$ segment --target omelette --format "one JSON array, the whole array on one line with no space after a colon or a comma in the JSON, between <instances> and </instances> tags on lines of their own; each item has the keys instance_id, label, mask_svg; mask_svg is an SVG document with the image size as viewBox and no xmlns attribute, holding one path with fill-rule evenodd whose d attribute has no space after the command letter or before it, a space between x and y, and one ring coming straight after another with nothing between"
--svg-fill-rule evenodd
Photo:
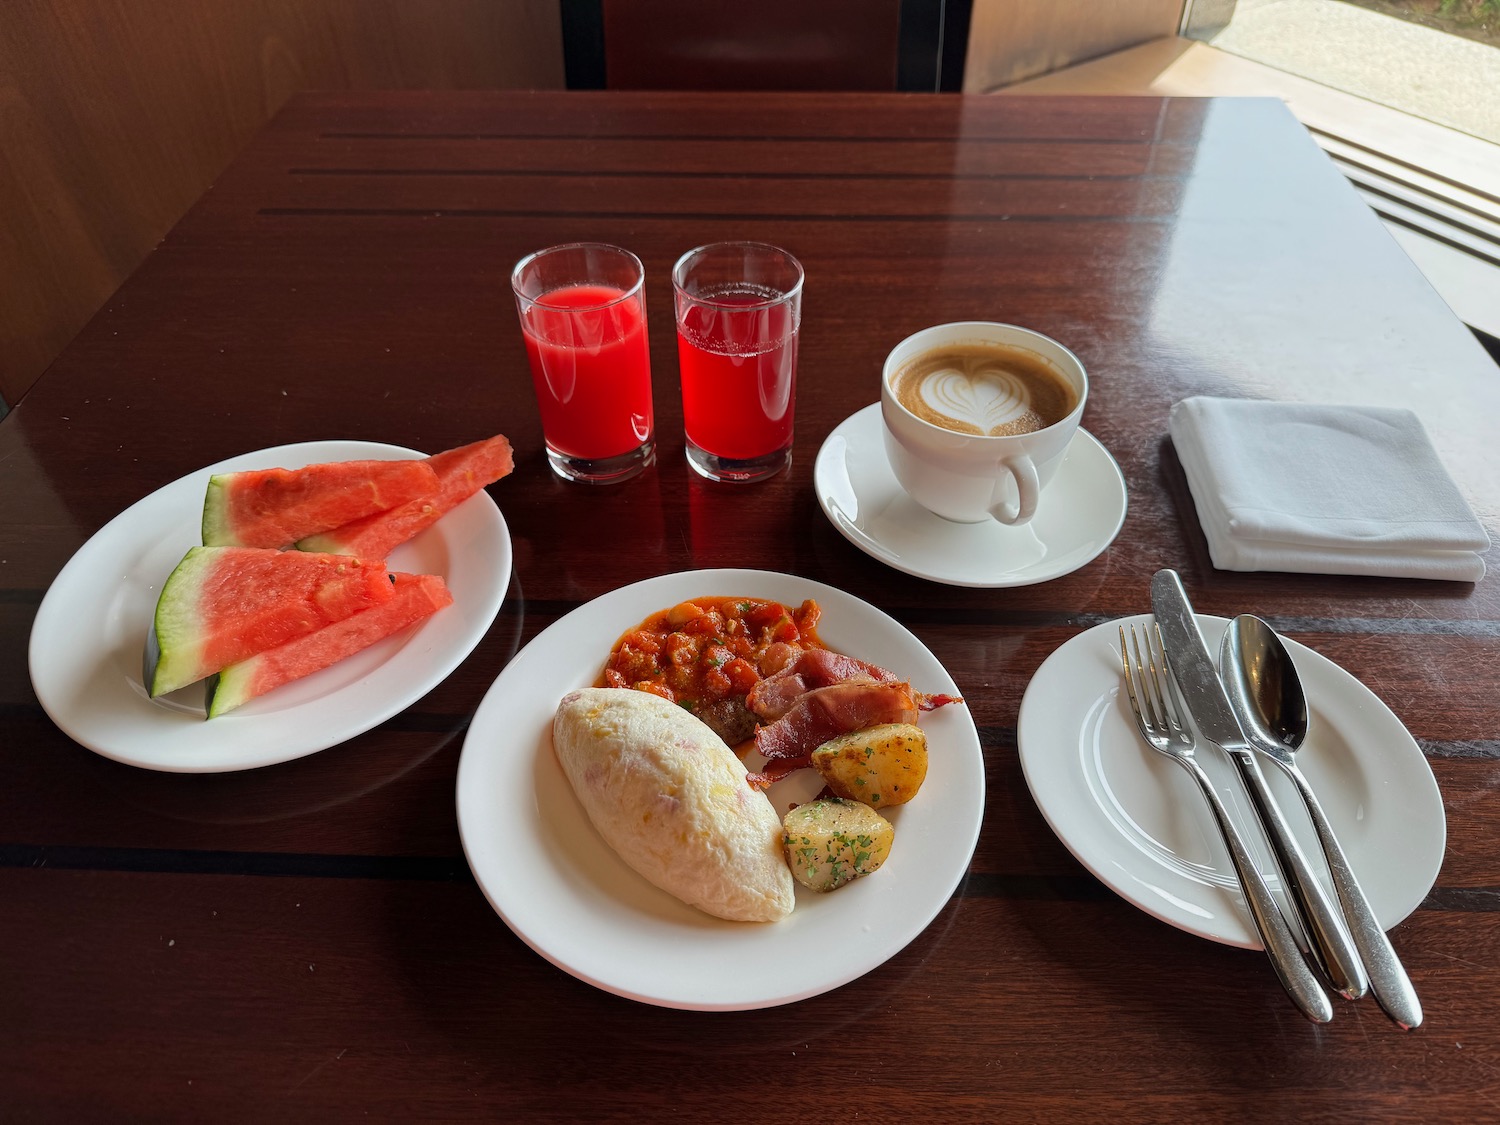
<instances>
[{"instance_id":1,"label":"omelette","mask_svg":"<svg viewBox=\"0 0 1500 1125\"><path fill-rule=\"evenodd\" d=\"M733 921L778 921L794 907L794 881L784 858L781 823L766 795L748 786L745 767L717 734L686 710L655 695L627 688L588 688L569 693L560 702L552 729L556 757L596 830L630 866L655 885L707 913Z\"/></svg>"}]
</instances>

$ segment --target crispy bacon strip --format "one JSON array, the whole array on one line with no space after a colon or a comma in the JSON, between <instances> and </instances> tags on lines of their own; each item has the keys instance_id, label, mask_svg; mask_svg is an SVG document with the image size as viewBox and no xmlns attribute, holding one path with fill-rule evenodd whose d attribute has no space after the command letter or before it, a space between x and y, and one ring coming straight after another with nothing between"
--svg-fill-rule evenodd
<instances>
[{"instance_id":1,"label":"crispy bacon strip","mask_svg":"<svg viewBox=\"0 0 1500 1125\"><path fill-rule=\"evenodd\" d=\"M792 773L812 765L809 755L800 757L779 759L768 762L763 772L747 774L746 781L752 789L763 791Z\"/></svg>"},{"instance_id":2,"label":"crispy bacon strip","mask_svg":"<svg viewBox=\"0 0 1500 1125\"><path fill-rule=\"evenodd\" d=\"M829 739L846 732L886 723L916 723L919 708L907 683L838 683L811 690L798 697L794 706L781 718L757 731L755 737L756 748L769 760L804 756Z\"/></svg>"},{"instance_id":3,"label":"crispy bacon strip","mask_svg":"<svg viewBox=\"0 0 1500 1125\"><path fill-rule=\"evenodd\" d=\"M774 722L791 710L799 697L809 691L841 683L876 682L900 682L900 678L893 673L877 666L830 650L814 648L803 650L794 664L755 684L747 697L747 706L764 722Z\"/></svg>"},{"instance_id":4,"label":"crispy bacon strip","mask_svg":"<svg viewBox=\"0 0 1500 1125\"><path fill-rule=\"evenodd\" d=\"M893 673L876 665L824 649L805 649L793 664L754 685L746 700L749 710L768 724L755 731L755 747L769 762L762 773L749 775L753 787L763 789L809 763L814 748L843 733L885 723L915 723L920 712L963 701L958 695L918 693Z\"/></svg>"}]
</instances>

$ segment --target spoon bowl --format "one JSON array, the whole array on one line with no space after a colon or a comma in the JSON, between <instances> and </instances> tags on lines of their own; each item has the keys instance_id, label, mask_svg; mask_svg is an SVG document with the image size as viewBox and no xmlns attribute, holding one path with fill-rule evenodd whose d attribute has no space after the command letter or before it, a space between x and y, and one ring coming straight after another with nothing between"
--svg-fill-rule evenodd
<instances>
[{"instance_id":1,"label":"spoon bowl","mask_svg":"<svg viewBox=\"0 0 1500 1125\"><path fill-rule=\"evenodd\" d=\"M1308 708L1298 672L1280 638L1266 622L1254 615L1244 614L1232 620L1225 632L1221 648L1221 660L1232 707L1247 732L1289 751L1295 751L1305 742L1310 724Z\"/></svg>"}]
</instances>

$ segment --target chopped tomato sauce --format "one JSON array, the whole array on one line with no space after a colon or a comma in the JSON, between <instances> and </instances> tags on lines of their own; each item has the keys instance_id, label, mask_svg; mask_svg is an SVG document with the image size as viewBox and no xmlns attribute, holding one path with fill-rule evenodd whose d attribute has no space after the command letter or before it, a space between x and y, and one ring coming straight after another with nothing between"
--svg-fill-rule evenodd
<instances>
[{"instance_id":1,"label":"chopped tomato sauce","mask_svg":"<svg viewBox=\"0 0 1500 1125\"><path fill-rule=\"evenodd\" d=\"M660 611L625 633L614 646L597 686L626 687L648 691L693 710L727 698L743 699L758 681L794 663L804 648L823 647L815 631L822 610L811 598L794 610L776 602L750 598L712 597L691 600Z\"/></svg>"}]
</instances>

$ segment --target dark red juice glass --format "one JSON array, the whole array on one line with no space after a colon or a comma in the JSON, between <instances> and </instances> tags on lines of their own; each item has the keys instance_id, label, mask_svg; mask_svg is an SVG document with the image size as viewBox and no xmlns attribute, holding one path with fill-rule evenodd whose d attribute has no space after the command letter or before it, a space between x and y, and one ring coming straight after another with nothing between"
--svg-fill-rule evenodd
<instances>
[{"instance_id":1,"label":"dark red juice glass","mask_svg":"<svg viewBox=\"0 0 1500 1125\"><path fill-rule=\"evenodd\" d=\"M627 251L603 244L582 243L553 247L522 258L513 271L512 280L550 465L564 479L591 483L612 483L633 477L654 461L653 412L641 261Z\"/></svg>"},{"instance_id":2,"label":"dark red juice glass","mask_svg":"<svg viewBox=\"0 0 1500 1125\"><path fill-rule=\"evenodd\" d=\"M707 245L686 253L675 265L673 275L687 459L696 472L712 480L743 482L763 480L790 465L793 433L796 364L803 277L802 266L786 251L762 243L734 242Z\"/></svg>"}]
</instances>

